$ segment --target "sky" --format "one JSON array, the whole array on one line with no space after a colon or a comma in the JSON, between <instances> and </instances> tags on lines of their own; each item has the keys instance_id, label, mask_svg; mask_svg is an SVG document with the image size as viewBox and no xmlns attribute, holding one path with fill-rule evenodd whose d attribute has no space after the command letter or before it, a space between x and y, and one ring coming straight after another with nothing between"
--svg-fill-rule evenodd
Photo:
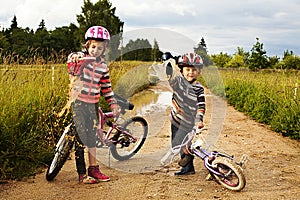
<instances>
[{"instance_id":1,"label":"sky","mask_svg":"<svg viewBox=\"0 0 300 200\"><path fill-rule=\"evenodd\" d=\"M300 55L300 0L294 0L194 0L110 0L112 7L116 7L116 15L125 23L124 28L124 44L131 39L141 38L142 39L148 39L151 44L153 44L154 39L158 42L159 48L164 51L170 51L178 54L193 50L203 37L207 46L208 54L214 54L225 53L232 54L236 53L238 47L242 48L246 51L250 51L258 38L268 56L276 56L281 57L286 50L293 51L295 55ZM48 30L53 30L57 27L67 26L71 23L77 24L76 15L81 14L81 8L83 5L83 0L53 0L49 1L41 0L13 0L15 1L0 0L1 5L0 10L0 27L9 28L14 14L17 18L18 26L24 28L29 27L35 31L43 18ZM94 3L98 0L90 0Z\"/></svg>"}]
</instances>

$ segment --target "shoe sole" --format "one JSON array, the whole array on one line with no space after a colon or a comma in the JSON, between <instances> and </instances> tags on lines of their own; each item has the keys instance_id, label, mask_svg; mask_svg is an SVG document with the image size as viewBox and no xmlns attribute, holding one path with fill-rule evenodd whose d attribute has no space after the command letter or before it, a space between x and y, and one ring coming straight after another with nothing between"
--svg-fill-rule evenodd
<instances>
[{"instance_id":1,"label":"shoe sole","mask_svg":"<svg viewBox=\"0 0 300 200\"><path fill-rule=\"evenodd\" d=\"M100 180L102 179L96 179L101 182L106 182L110 181L110 179Z\"/></svg>"},{"instance_id":2,"label":"shoe sole","mask_svg":"<svg viewBox=\"0 0 300 200\"><path fill-rule=\"evenodd\" d=\"M181 173L183 174L179 173L175 173L173 174L177 176L188 175L195 174L195 172L189 172L185 173Z\"/></svg>"}]
</instances>

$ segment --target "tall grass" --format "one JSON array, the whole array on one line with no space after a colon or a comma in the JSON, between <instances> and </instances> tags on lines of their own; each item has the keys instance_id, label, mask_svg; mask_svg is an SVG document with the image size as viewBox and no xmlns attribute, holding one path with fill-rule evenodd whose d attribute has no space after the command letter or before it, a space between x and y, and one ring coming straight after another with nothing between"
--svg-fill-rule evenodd
<instances>
[{"instance_id":1,"label":"tall grass","mask_svg":"<svg viewBox=\"0 0 300 200\"><path fill-rule=\"evenodd\" d=\"M267 71L253 72L246 70L220 70L223 80L227 99L236 109L247 114L259 122L269 125L271 129L280 133L284 136L288 136L294 139L300 139L300 91L297 89L300 82L299 75L299 71Z\"/></svg>"},{"instance_id":2,"label":"tall grass","mask_svg":"<svg viewBox=\"0 0 300 200\"><path fill-rule=\"evenodd\" d=\"M2 75L0 81L1 88L0 95L0 125L1 129L0 136L0 178L7 178L14 179L33 174L36 168L49 159L49 154L50 150L47 142L40 142L45 140L46 135L53 129L54 124L47 123L55 111L62 105L66 98L64 94L67 83L65 78L59 76L64 74L57 68L57 84L52 84L51 70L42 68L38 69L16 67L13 69L1 71Z\"/></svg>"},{"instance_id":3,"label":"tall grass","mask_svg":"<svg viewBox=\"0 0 300 200\"><path fill-rule=\"evenodd\" d=\"M20 179L25 176L29 176L34 174L39 166L46 165L50 161L55 144L69 118L57 118L56 113L59 113L66 103L68 99L69 87L69 83L66 65L18 65L14 66L0 66L1 77L0 82L1 91L0 89L0 179ZM112 63L110 74L114 88L118 84L120 89L121 95L127 94L131 94L150 84L145 82L137 88L135 82L142 80L147 80L146 65L141 63L121 62L123 63ZM129 81L124 78L128 71L136 72L128 77ZM123 84L118 79L124 79ZM136 66L139 70L135 70Z\"/></svg>"}]
</instances>

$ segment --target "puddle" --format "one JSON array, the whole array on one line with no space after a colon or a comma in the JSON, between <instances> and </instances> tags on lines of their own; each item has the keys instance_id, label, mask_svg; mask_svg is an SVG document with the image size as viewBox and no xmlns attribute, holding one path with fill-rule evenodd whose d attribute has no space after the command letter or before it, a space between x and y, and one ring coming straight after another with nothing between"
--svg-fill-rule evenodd
<instances>
[{"instance_id":1,"label":"puddle","mask_svg":"<svg viewBox=\"0 0 300 200\"><path fill-rule=\"evenodd\" d=\"M171 106L171 104L172 92L168 91L161 91L145 90L134 96L130 98L130 100L135 106L134 110L136 115L140 115L142 116L155 112L160 113L158 112L165 111L167 107Z\"/></svg>"}]
</instances>

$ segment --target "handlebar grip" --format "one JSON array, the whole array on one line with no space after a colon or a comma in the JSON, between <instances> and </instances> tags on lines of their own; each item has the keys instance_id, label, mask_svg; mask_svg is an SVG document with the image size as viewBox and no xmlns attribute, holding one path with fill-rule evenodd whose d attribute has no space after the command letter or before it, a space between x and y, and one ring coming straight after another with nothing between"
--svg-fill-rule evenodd
<instances>
[{"instance_id":1,"label":"handlebar grip","mask_svg":"<svg viewBox=\"0 0 300 200\"><path fill-rule=\"evenodd\" d=\"M134 104L124 98L120 96L115 94L115 96L114 94L116 100L117 100L118 105L124 110L125 109L129 110L133 110L134 106Z\"/></svg>"}]
</instances>

